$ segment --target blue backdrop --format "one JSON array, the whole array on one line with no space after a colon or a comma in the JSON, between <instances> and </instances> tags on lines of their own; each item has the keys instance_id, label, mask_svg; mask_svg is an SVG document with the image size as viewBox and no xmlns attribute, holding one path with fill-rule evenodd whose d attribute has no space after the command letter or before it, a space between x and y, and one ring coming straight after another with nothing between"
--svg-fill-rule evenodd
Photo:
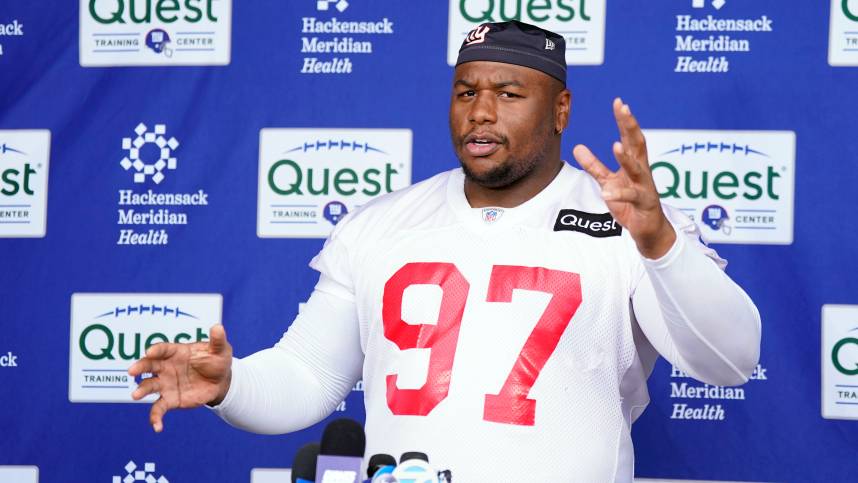
<instances>
[{"instance_id":1,"label":"blue backdrop","mask_svg":"<svg viewBox=\"0 0 858 483\"><path fill-rule=\"evenodd\" d=\"M45 236L0 238L0 355L14 355L14 363L0 368L0 465L37 465L41 482L111 482L129 461L157 463L157 473L172 482L249 481L251 468L288 467L298 446L319 438L325 423L285 436L260 436L233 429L204 409L167 414L165 433L156 435L148 425L148 404L70 402L69 364L78 344L70 330L74 293L209 293L223 296L222 319L238 357L274 344L291 321L318 277L306 264L322 248L322 238L259 237L257 229L260 168L260 128L411 129L411 179L414 183L458 164L450 146L447 121L452 68L447 64L448 28L461 3L468 12L504 9L512 17L516 1L415 2L352 0L347 4L312 0L235 2L207 0L219 21L195 25L198 40L179 44L178 21L103 25L91 19L90 2L98 13L144 11L143 0L32 2L4 0L0 22L11 25L0 38L0 145L26 152L29 143L11 130L50 130L49 168ZM823 304L858 304L858 237L851 221L858 203L858 147L855 142L858 70L829 61L832 22L852 21L845 11L858 12L858 2L786 2L771 0L624 2L608 0L604 15L589 22L604 22L604 62L569 66L573 108L563 147L569 160L574 143L587 143L608 162L616 130L609 105L616 95L630 103L644 128L720 131L794 131L794 230L791 243L723 243L714 246L730 263L728 271L756 301L764 320L760 378L745 385L743 399L695 399L674 394L681 379L661 360L650 381L652 403L633 429L638 477L758 481L858 481L858 433L853 421L822 417L823 374L827 358L820 339ZM187 207L188 224L168 227L168 245L119 245L118 191L176 193L207 192L208 206ZM121 144L141 122L150 129L161 123L179 141L177 170L164 169L164 181L136 183L119 162L128 154ZM772 31L728 33L749 42L747 50L678 52L677 15L707 19L770 19ZM390 22L392 33L310 33L302 31L308 18ZM371 53L304 51L314 35L324 41L349 37L371 43ZM730 63L727 72L676 72L680 56L724 58ZM575 6L578 21L598 10L599 1L521 1L524 21L530 4L548 5L550 14L562 14L561 4ZM723 420L673 419L678 402L697 407L720 404L726 415ZM140 43L100 43L120 60L99 58L91 28L113 28ZM155 28L164 28L172 37L172 58L146 44ZM337 415L363 419L362 393L355 391ZM174 2L178 12L194 18L194 5L205 22L206 1ZM310 56L331 64L324 69L352 71L304 73ZM724 32L687 32L703 40ZM157 158L157 149L149 145L140 155ZM840 57L852 55L848 46L834 53ZM139 61L162 65L120 65Z\"/></svg>"}]
</instances>

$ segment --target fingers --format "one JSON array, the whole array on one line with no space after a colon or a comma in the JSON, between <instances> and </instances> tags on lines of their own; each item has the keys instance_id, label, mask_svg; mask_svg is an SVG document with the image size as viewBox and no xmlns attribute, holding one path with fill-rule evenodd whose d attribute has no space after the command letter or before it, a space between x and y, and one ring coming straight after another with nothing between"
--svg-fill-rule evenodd
<instances>
[{"instance_id":1,"label":"fingers","mask_svg":"<svg viewBox=\"0 0 858 483\"><path fill-rule=\"evenodd\" d=\"M638 176L644 173L643 168L648 167L645 139L639 125L628 104L624 104L620 98L615 98L613 105L613 109L619 132L625 158L618 158L622 166L630 172L630 175ZM632 164L634 164L634 170L632 171Z\"/></svg>"},{"instance_id":2,"label":"fingers","mask_svg":"<svg viewBox=\"0 0 858 483\"><path fill-rule=\"evenodd\" d=\"M619 142L615 142L612 146L613 153L618 162L626 171L631 179L635 180L639 180L642 173L642 168L638 162L634 160L632 156L627 152L624 145Z\"/></svg>"},{"instance_id":3,"label":"fingers","mask_svg":"<svg viewBox=\"0 0 858 483\"><path fill-rule=\"evenodd\" d=\"M226 349L227 345L225 330L222 324L217 324L211 327L210 332L209 352L213 354L220 354Z\"/></svg>"},{"instance_id":4,"label":"fingers","mask_svg":"<svg viewBox=\"0 0 858 483\"><path fill-rule=\"evenodd\" d=\"M137 376L146 373L159 374L163 368L160 360L145 358L134 363L128 370L128 374L132 376Z\"/></svg>"},{"instance_id":5,"label":"fingers","mask_svg":"<svg viewBox=\"0 0 858 483\"><path fill-rule=\"evenodd\" d=\"M612 173L586 146L579 144L573 150L573 155L576 160L582 167L586 171L597 180L600 184L606 180Z\"/></svg>"},{"instance_id":6,"label":"fingers","mask_svg":"<svg viewBox=\"0 0 858 483\"><path fill-rule=\"evenodd\" d=\"M640 191L633 187L608 187L603 189L602 196L605 201L636 203L640 198Z\"/></svg>"},{"instance_id":7,"label":"fingers","mask_svg":"<svg viewBox=\"0 0 858 483\"><path fill-rule=\"evenodd\" d=\"M162 396L152 406L150 412L150 422L155 432L159 433L163 431L163 417L166 412L173 408Z\"/></svg>"},{"instance_id":8,"label":"fingers","mask_svg":"<svg viewBox=\"0 0 858 483\"><path fill-rule=\"evenodd\" d=\"M154 345L153 345L146 351L145 358L150 359L166 359L175 355L181 344L171 343L159 343Z\"/></svg>"},{"instance_id":9,"label":"fingers","mask_svg":"<svg viewBox=\"0 0 858 483\"><path fill-rule=\"evenodd\" d=\"M145 397L150 394L155 393L161 393L161 380L157 377L150 377L143 380L131 395L134 400L139 400Z\"/></svg>"}]
</instances>

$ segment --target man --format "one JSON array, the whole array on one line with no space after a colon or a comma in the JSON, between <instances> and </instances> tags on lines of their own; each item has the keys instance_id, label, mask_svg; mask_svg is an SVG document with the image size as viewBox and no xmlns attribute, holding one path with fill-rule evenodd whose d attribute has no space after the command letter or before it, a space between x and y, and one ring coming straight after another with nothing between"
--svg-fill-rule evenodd
<instances>
[{"instance_id":1,"label":"man","mask_svg":"<svg viewBox=\"0 0 858 483\"><path fill-rule=\"evenodd\" d=\"M612 148L621 168L612 173L583 145L572 153L586 174L561 161L561 134L567 125L572 94L566 89L565 45L562 36L517 22L480 25L464 41L455 70L450 112L451 138L462 167L377 199L342 220L311 265L322 275L304 310L276 346L234 361L222 327L214 326L209 343L155 345L128 372L155 372L132 395L137 399L156 391L162 395L151 410L151 423L160 432L166 410L208 404L229 423L254 432L283 433L312 425L331 413L362 375L365 387L367 454L424 450L439 469L450 469L457 481L533 481L630 482L634 473L630 426L648 403L646 380L659 353L696 378L716 385L745 383L759 358L760 318L751 300L723 272L724 261L700 243L694 222L661 205L648 165L643 135L628 105L617 99L613 106L621 138Z\"/></svg>"}]
</instances>

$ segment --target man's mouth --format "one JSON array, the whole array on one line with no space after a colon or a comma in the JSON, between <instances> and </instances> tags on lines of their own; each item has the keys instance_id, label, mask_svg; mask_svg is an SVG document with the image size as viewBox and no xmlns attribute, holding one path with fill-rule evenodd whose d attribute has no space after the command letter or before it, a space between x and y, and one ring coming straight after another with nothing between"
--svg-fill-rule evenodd
<instances>
[{"instance_id":1,"label":"man's mouth","mask_svg":"<svg viewBox=\"0 0 858 483\"><path fill-rule=\"evenodd\" d=\"M502 144L502 140L497 136L490 134L471 134L465 137L464 147L468 154L475 157L484 157L492 154L499 149Z\"/></svg>"}]
</instances>

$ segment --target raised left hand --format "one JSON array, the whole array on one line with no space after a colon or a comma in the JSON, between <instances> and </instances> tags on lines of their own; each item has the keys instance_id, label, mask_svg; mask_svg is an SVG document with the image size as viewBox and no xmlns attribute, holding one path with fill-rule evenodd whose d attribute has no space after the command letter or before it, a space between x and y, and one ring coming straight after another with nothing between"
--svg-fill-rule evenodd
<instances>
[{"instance_id":1,"label":"raised left hand","mask_svg":"<svg viewBox=\"0 0 858 483\"><path fill-rule=\"evenodd\" d=\"M600 185L603 197L611 214L630 234L635 241L641 254L651 260L665 255L676 239L676 234L664 214L648 162L645 139L638 123L627 104L617 97L613 103L613 109L620 135L620 141L613 144L613 153L621 168L613 173L584 145L577 145L572 152L577 161Z\"/></svg>"}]
</instances>

